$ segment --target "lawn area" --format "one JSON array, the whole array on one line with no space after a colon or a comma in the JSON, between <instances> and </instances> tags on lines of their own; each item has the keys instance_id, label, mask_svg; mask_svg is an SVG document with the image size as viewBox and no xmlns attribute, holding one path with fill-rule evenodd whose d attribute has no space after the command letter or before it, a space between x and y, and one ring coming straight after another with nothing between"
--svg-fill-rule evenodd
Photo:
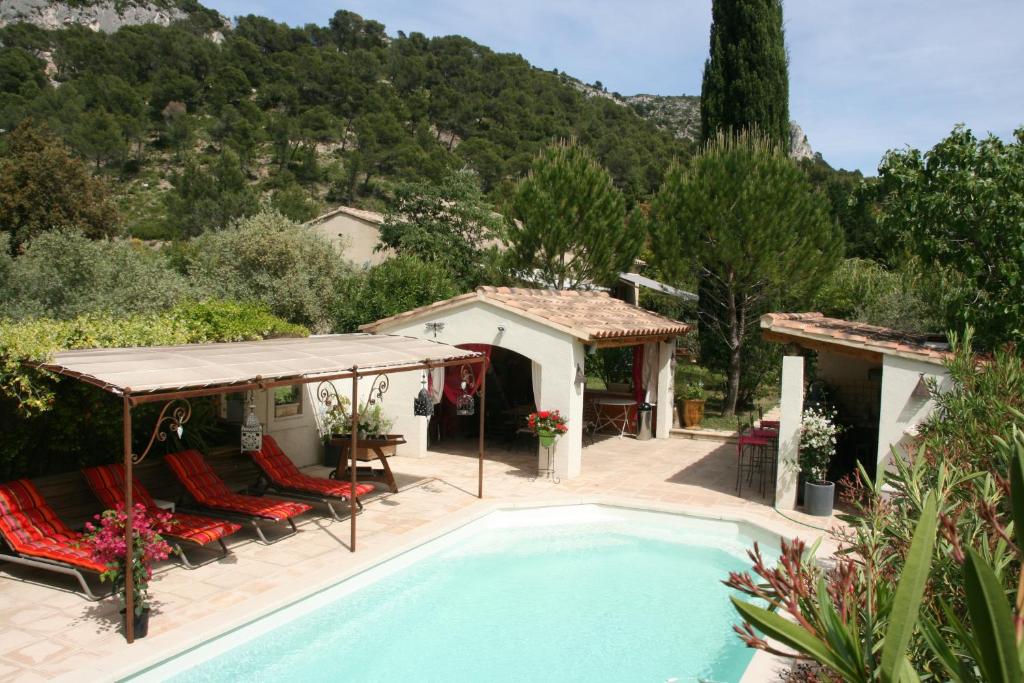
<instances>
[{"instance_id":1,"label":"lawn area","mask_svg":"<svg viewBox=\"0 0 1024 683\"><path fill-rule=\"evenodd\" d=\"M737 416L745 424L758 419L758 407L766 413L778 405L779 397L777 382L771 382L759 391L753 406L739 407L735 416L722 417L721 412L725 394L726 377L721 373L714 372L698 365L680 363L677 368L675 382L677 400L686 396L686 387L700 383L703 387L705 394L705 412L701 427L705 429L720 430L734 432L737 428Z\"/></svg>"}]
</instances>

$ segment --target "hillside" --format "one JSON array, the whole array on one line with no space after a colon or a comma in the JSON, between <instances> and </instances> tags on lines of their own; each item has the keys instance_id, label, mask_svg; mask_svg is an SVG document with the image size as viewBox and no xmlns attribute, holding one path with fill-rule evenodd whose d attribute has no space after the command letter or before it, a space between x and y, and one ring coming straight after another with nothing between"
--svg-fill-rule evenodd
<instances>
[{"instance_id":1,"label":"hillside","mask_svg":"<svg viewBox=\"0 0 1024 683\"><path fill-rule=\"evenodd\" d=\"M678 139L695 143L700 137L700 97L685 95L659 95L647 94L623 95L590 85L562 74L562 79L587 96L601 98L631 108L640 116L673 135ZM790 121L790 140L791 156L798 160L813 160L824 164L819 154L814 151L800 125L795 121Z\"/></svg>"},{"instance_id":2,"label":"hillside","mask_svg":"<svg viewBox=\"0 0 1024 683\"><path fill-rule=\"evenodd\" d=\"M374 209L386 208L398 181L437 180L463 166L476 170L482 188L498 207L539 150L554 139L575 137L594 151L632 203L655 191L671 158L686 155L691 146L615 100L589 97L558 75L538 69L516 54L500 54L461 36L430 38L417 33L388 36L382 24L341 10L324 26L291 27L261 17L245 16L229 29L218 14L186 0L47 3L42 0L5 0L5 17L21 17L0 30L0 128L10 130L27 118L46 124L117 187L126 230L137 236L152 237L197 234L265 201L297 219L307 218L329 205L344 203ZM106 33L100 16L120 16L117 29ZM153 21L129 26L147 16Z\"/></svg>"}]
</instances>

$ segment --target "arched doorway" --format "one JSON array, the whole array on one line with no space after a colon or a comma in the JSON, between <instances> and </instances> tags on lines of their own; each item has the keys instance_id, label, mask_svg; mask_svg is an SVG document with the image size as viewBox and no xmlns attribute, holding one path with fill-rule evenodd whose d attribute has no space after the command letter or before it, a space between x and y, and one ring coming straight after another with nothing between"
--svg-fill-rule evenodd
<instances>
[{"instance_id":1,"label":"arched doorway","mask_svg":"<svg viewBox=\"0 0 1024 683\"><path fill-rule=\"evenodd\" d=\"M488 345L487 352L490 359L487 378L487 409L485 417L485 435L489 444L511 448L535 448L535 440L521 431L525 425L527 416L536 409L533 381L533 360L519 353L503 347ZM479 420L477 416L461 416L457 414L456 403L460 385L459 367L453 367L446 370L445 390L429 424L428 441L430 447L450 445L456 446L463 441L475 441L479 433ZM475 395L474 387L470 387L469 391Z\"/></svg>"}]
</instances>

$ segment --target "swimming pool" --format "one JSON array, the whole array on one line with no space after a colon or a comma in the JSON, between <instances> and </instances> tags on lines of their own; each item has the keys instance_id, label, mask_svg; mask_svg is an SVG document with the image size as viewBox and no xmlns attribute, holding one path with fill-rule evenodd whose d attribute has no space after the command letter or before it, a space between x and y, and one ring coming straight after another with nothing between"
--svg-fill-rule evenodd
<instances>
[{"instance_id":1,"label":"swimming pool","mask_svg":"<svg viewBox=\"0 0 1024 683\"><path fill-rule=\"evenodd\" d=\"M581 505L494 513L334 587L144 672L136 680L211 681L607 681L738 681L753 655L730 630L737 617L728 600L731 591L720 583L730 571L748 568L744 553L754 540L769 540L752 528L729 522L603 506Z\"/></svg>"}]
</instances>

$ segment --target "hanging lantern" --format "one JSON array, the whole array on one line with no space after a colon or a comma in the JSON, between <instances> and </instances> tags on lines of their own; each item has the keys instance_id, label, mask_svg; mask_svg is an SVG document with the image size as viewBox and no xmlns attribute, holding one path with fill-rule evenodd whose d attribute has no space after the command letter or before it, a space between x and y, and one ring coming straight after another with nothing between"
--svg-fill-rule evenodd
<instances>
[{"instance_id":1,"label":"hanging lantern","mask_svg":"<svg viewBox=\"0 0 1024 683\"><path fill-rule=\"evenodd\" d=\"M472 396L467 391L468 384L465 380L461 382L462 391L463 393L457 398L456 405L456 414L460 416L472 416L475 411L475 402Z\"/></svg>"},{"instance_id":2,"label":"hanging lantern","mask_svg":"<svg viewBox=\"0 0 1024 683\"><path fill-rule=\"evenodd\" d=\"M262 443L263 429L261 424L255 414L254 395L252 391L249 391L247 397L247 404L248 410L247 415L241 429L241 450L245 452L262 450Z\"/></svg>"},{"instance_id":3,"label":"hanging lantern","mask_svg":"<svg viewBox=\"0 0 1024 683\"><path fill-rule=\"evenodd\" d=\"M429 417L433 415L434 403L432 398L426 387L426 374L421 381L421 389L414 400L414 415L419 416Z\"/></svg>"}]
</instances>

